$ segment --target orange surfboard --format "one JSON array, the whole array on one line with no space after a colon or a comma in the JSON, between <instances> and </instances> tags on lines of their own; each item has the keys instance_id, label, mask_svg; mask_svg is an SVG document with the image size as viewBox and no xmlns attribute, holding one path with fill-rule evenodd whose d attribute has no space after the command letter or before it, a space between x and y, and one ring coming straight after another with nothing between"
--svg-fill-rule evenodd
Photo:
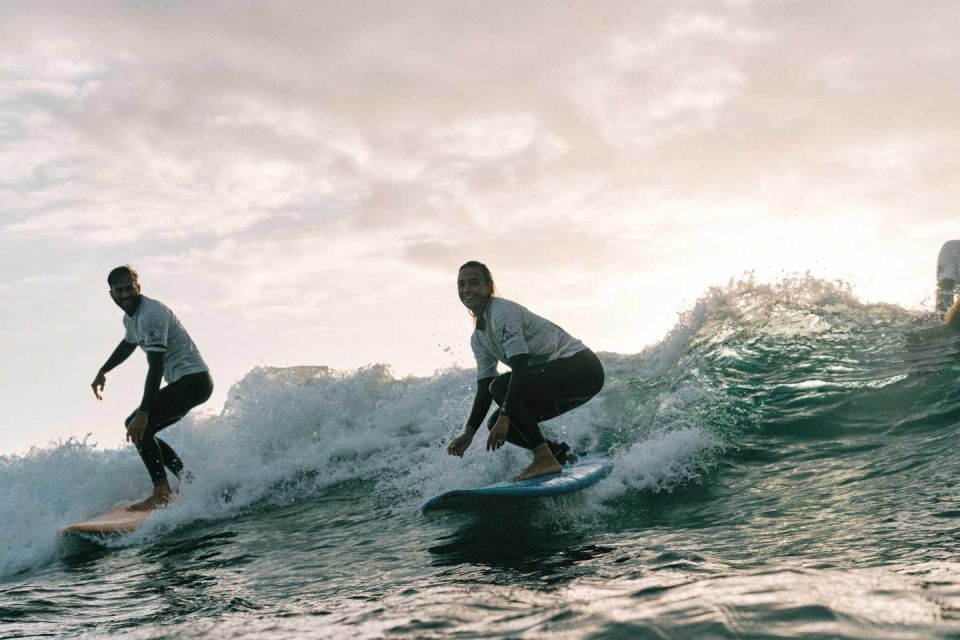
<instances>
[{"instance_id":1,"label":"orange surfboard","mask_svg":"<svg viewBox=\"0 0 960 640\"><path fill-rule=\"evenodd\" d=\"M60 530L61 534L69 533L118 534L131 532L139 528L153 511L134 511L129 509L130 503L116 506L110 510L87 520L66 526Z\"/></svg>"}]
</instances>

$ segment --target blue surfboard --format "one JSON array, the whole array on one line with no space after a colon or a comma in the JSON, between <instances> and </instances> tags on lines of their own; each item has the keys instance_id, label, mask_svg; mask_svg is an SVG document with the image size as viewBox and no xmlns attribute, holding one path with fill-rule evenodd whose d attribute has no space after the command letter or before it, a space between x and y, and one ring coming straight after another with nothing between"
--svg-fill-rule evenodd
<instances>
[{"instance_id":1,"label":"blue surfboard","mask_svg":"<svg viewBox=\"0 0 960 640\"><path fill-rule=\"evenodd\" d=\"M502 482L478 488L453 490L431 498L422 505L421 511L425 514L441 511L469 511L487 507L509 500L555 496L579 491L596 483L611 472L612 464L608 459L596 456L581 458L578 462L564 467L561 473L553 474L525 480Z\"/></svg>"}]
</instances>

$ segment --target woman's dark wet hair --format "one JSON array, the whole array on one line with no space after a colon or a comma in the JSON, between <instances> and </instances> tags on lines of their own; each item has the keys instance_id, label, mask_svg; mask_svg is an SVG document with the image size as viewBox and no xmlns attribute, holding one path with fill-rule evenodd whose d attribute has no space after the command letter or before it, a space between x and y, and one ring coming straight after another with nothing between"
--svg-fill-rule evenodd
<instances>
[{"instance_id":1,"label":"woman's dark wet hair","mask_svg":"<svg viewBox=\"0 0 960 640\"><path fill-rule=\"evenodd\" d=\"M496 296L496 287L490 270L485 264L475 260L471 260L460 266L458 272L466 268L474 268L480 271L491 291L490 297ZM485 321L483 317L483 309L480 314L475 314L471 309L470 313L474 320L475 327L481 331L485 329Z\"/></svg>"},{"instance_id":2,"label":"woman's dark wet hair","mask_svg":"<svg viewBox=\"0 0 960 640\"><path fill-rule=\"evenodd\" d=\"M129 277L134 283L139 282L139 276L136 270L129 264L125 264L117 267L110 271L107 278L108 284L111 288L116 282L125 277Z\"/></svg>"}]
</instances>

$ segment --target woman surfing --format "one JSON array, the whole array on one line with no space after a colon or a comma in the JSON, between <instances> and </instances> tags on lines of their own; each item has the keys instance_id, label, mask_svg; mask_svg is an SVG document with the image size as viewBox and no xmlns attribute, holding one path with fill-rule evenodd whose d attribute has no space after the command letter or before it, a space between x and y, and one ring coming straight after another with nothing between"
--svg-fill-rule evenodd
<instances>
[{"instance_id":1,"label":"woman surfing","mask_svg":"<svg viewBox=\"0 0 960 640\"><path fill-rule=\"evenodd\" d=\"M463 457L494 400L499 407L488 420L489 432L486 449L493 452L508 442L532 451L535 460L513 480L522 480L561 472L562 464L575 462L576 458L565 443L556 443L545 439L538 423L553 418L585 403L599 392L604 382L604 372L598 357L581 342L553 323L531 312L521 305L497 296L492 275L486 265L470 260L459 269L457 285L460 299L473 316L475 328L471 338L471 345L477 364L477 388L472 410L463 432L448 445L448 454ZM512 371L497 375L498 361L508 365Z\"/></svg>"}]
</instances>

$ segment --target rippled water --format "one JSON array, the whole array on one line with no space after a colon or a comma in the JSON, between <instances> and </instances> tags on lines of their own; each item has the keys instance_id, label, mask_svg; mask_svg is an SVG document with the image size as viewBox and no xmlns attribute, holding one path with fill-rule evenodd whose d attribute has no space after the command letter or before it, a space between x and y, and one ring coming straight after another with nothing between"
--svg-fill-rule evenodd
<instances>
[{"instance_id":1,"label":"rippled water","mask_svg":"<svg viewBox=\"0 0 960 640\"><path fill-rule=\"evenodd\" d=\"M936 327L932 319L891 306L861 304L841 285L807 278L766 287L746 280L708 293L659 344L638 355L602 354L609 380L600 398L547 426L580 449L609 454L616 465L611 476L582 494L470 516L423 517L417 508L425 498L444 490L501 480L524 463L523 453L470 451L462 462L442 452L469 412L472 373L452 370L427 379L395 380L383 366L345 373L318 367L255 370L233 389L223 416L171 429L171 439L198 477L174 506L153 516L142 532L103 543L57 537L56 528L146 488L140 462L131 451L99 451L77 442L0 462L0 636L27 635L157 637L601 637L605 638L778 637L917 638L960 637L960 502L956 493L960 423L960 335Z\"/></svg>"}]
</instances>

